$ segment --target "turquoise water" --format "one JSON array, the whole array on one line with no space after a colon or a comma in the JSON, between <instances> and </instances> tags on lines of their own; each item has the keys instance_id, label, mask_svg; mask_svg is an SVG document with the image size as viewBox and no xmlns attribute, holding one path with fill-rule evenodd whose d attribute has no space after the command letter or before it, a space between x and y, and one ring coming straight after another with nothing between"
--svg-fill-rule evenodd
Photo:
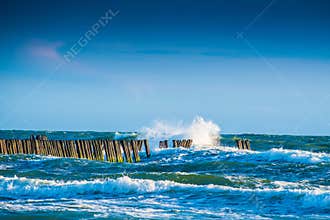
<instances>
[{"instance_id":1,"label":"turquoise water","mask_svg":"<svg viewBox=\"0 0 330 220\"><path fill-rule=\"evenodd\" d=\"M26 217L45 219L64 218L68 219L121 218L146 218L205 219L212 218L235 219L295 219L301 217L311 219L330 219L330 137L283 136L261 135L222 135L221 146L195 146L190 149L168 149L160 150L152 143L152 158L146 158L144 153L140 153L142 162L137 164L99 162L80 159L59 158L30 155L0 155L0 219ZM138 133L59 132L45 132L50 139L100 138L139 138ZM251 140L252 151L240 151L233 147L235 137L247 138ZM27 138L34 131L0 131L0 138ZM158 139L150 142L155 144Z\"/></svg>"}]
</instances>

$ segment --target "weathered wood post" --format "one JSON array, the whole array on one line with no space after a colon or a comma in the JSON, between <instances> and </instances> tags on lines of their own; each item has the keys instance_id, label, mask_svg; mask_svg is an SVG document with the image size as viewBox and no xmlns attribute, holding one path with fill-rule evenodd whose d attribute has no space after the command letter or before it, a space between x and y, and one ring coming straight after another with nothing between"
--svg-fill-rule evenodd
<instances>
[{"instance_id":1,"label":"weathered wood post","mask_svg":"<svg viewBox=\"0 0 330 220\"><path fill-rule=\"evenodd\" d=\"M85 152L88 154L86 155L88 160L91 160L92 156L92 154L89 144L88 140L83 140L83 145L85 148Z\"/></svg>"},{"instance_id":2,"label":"weathered wood post","mask_svg":"<svg viewBox=\"0 0 330 220\"><path fill-rule=\"evenodd\" d=\"M115 162L113 161L114 159L112 153L109 151L111 151L110 148L111 148L110 146L112 142L111 142L108 140L102 140L103 144L104 144L104 148L106 157L106 160L110 162Z\"/></svg>"},{"instance_id":3,"label":"weathered wood post","mask_svg":"<svg viewBox=\"0 0 330 220\"><path fill-rule=\"evenodd\" d=\"M160 141L159 144L159 148L168 148L168 140L163 140L165 141Z\"/></svg>"},{"instance_id":4,"label":"weathered wood post","mask_svg":"<svg viewBox=\"0 0 330 220\"><path fill-rule=\"evenodd\" d=\"M88 159L89 155L88 157L88 152L86 147L85 142L84 140L80 140L81 147L83 154L83 158Z\"/></svg>"},{"instance_id":5,"label":"weathered wood post","mask_svg":"<svg viewBox=\"0 0 330 220\"><path fill-rule=\"evenodd\" d=\"M78 154L76 146L74 141L73 140L69 140L69 144L71 148L73 153L73 157L76 158L78 158Z\"/></svg>"},{"instance_id":6,"label":"weathered wood post","mask_svg":"<svg viewBox=\"0 0 330 220\"><path fill-rule=\"evenodd\" d=\"M117 162L123 162L124 160L122 154L121 145L119 141L115 140L113 142L115 149L117 160Z\"/></svg>"},{"instance_id":7,"label":"weathered wood post","mask_svg":"<svg viewBox=\"0 0 330 220\"><path fill-rule=\"evenodd\" d=\"M189 149L191 146L192 148L193 140L191 139L189 139L187 144L188 144Z\"/></svg>"},{"instance_id":8,"label":"weathered wood post","mask_svg":"<svg viewBox=\"0 0 330 220\"><path fill-rule=\"evenodd\" d=\"M138 151L137 141L133 140L131 140L131 144L133 151L134 158L135 162L140 162L139 149Z\"/></svg>"},{"instance_id":9,"label":"weathered wood post","mask_svg":"<svg viewBox=\"0 0 330 220\"><path fill-rule=\"evenodd\" d=\"M144 143L145 147L146 155L148 158L151 156L149 143L147 139L144 139Z\"/></svg>"},{"instance_id":10,"label":"weathered wood post","mask_svg":"<svg viewBox=\"0 0 330 220\"><path fill-rule=\"evenodd\" d=\"M143 140L137 140L137 142L138 150L141 151L142 150Z\"/></svg>"},{"instance_id":11,"label":"weathered wood post","mask_svg":"<svg viewBox=\"0 0 330 220\"><path fill-rule=\"evenodd\" d=\"M86 148L87 146L88 155L89 155L88 159L91 160L95 159L93 151L93 146L92 146L90 141L89 140L85 140Z\"/></svg>"},{"instance_id":12,"label":"weathered wood post","mask_svg":"<svg viewBox=\"0 0 330 220\"><path fill-rule=\"evenodd\" d=\"M237 139L236 141L236 145L238 149L243 149L242 140L241 139Z\"/></svg>"},{"instance_id":13,"label":"weathered wood post","mask_svg":"<svg viewBox=\"0 0 330 220\"><path fill-rule=\"evenodd\" d=\"M0 140L0 145L1 153L4 154L8 154L7 151L5 143L5 140Z\"/></svg>"},{"instance_id":14,"label":"weathered wood post","mask_svg":"<svg viewBox=\"0 0 330 220\"><path fill-rule=\"evenodd\" d=\"M83 158L82 150L80 145L80 141L78 140L76 140L74 141L76 146L78 157L79 158Z\"/></svg>"},{"instance_id":15,"label":"weathered wood post","mask_svg":"<svg viewBox=\"0 0 330 220\"><path fill-rule=\"evenodd\" d=\"M94 143L94 150L96 154L96 159L102 161L104 160L103 150L104 146L104 143L102 141L98 140L94 140L93 145Z\"/></svg>"},{"instance_id":16,"label":"weathered wood post","mask_svg":"<svg viewBox=\"0 0 330 220\"><path fill-rule=\"evenodd\" d=\"M52 149L53 149L52 153L53 151L53 156L60 157L59 150L57 147L56 142L52 140L49 141L48 140L46 144Z\"/></svg>"},{"instance_id":17,"label":"weathered wood post","mask_svg":"<svg viewBox=\"0 0 330 220\"><path fill-rule=\"evenodd\" d=\"M64 149L60 140L56 140L56 145L59 151L60 155L60 157L65 157L65 154Z\"/></svg>"},{"instance_id":18,"label":"weathered wood post","mask_svg":"<svg viewBox=\"0 0 330 220\"><path fill-rule=\"evenodd\" d=\"M119 162L118 160L116 151L114 143L112 140L107 140L105 141L107 148L107 154L108 154L110 158L110 162ZM108 159L108 156L107 157ZM108 160L109 162L109 159Z\"/></svg>"},{"instance_id":19,"label":"weathered wood post","mask_svg":"<svg viewBox=\"0 0 330 220\"><path fill-rule=\"evenodd\" d=\"M112 162L123 162L121 151L120 147L115 145L115 141L109 140L107 141L109 152L111 159Z\"/></svg>"},{"instance_id":20,"label":"weathered wood post","mask_svg":"<svg viewBox=\"0 0 330 220\"><path fill-rule=\"evenodd\" d=\"M246 140L244 140L245 149L247 150L251 150L250 146L250 142L247 138Z\"/></svg>"},{"instance_id":21,"label":"weathered wood post","mask_svg":"<svg viewBox=\"0 0 330 220\"><path fill-rule=\"evenodd\" d=\"M10 140L6 140L6 144L7 150L9 154L13 154L13 151L12 146L10 142Z\"/></svg>"},{"instance_id":22,"label":"weathered wood post","mask_svg":"<svg viewBox=\"0 0 330 220\"><path fill-rule=\"evenodd\" d=\"M126 162L131 163L132 163L131 153L129 149L129 147L126 140L121 140L123 141L120 141L122 148L123 149L126 161Z\"/></svg>"}]
</instances>

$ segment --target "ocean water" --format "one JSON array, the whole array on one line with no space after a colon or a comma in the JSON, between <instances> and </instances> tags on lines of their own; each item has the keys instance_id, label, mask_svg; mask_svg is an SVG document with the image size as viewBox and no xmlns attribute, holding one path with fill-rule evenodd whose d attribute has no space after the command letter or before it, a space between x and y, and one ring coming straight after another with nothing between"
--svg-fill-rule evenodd
<instances>
[{"instance_id":1,"label":"ocean water","mask_svg":"<svg viewBox=\"0 0 330 220\"><path fill-rule=\"evenodd\" d=\"M206 145L201 144L206 137L198 138L198 132L187 131L200 143L189 149L158 149L157 142L164 137L154 133L148 136L151 140L152 155L149 159L141 152L141 163L112 163L79 159L60 158L32 155L0 155L0 219L16 219L20 218L41 219L93 219L97 218L126 219L144 218L155 219L209 219L213 218L226 219L294 219L302 217L308 219L330 219L330 137L255 135L221 135L221 144L205 141ZM103 138L143 138L147 135L137 132L48 132L26 131L0 131L0 138L27 138L31 134L45 133L50 139ZM237 137L251 139L252 151L242 151L235 148L233 139ZM168 131L165 136L169 138L183 135L183 131ZM217 127L210 130L218 132Z\"/></svg>"}]
</instances>

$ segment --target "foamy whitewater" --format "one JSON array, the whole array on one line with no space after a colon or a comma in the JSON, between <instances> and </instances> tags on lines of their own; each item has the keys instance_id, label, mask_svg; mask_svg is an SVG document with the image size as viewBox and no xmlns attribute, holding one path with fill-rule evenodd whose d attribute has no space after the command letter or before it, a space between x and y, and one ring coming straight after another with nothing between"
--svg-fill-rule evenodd
<instances>
[{"instance_id":1,"label":"foamy whitewater","mask_svg":"<svg viewBox=\"0 0 330 220\"><path fill-rule=\"evenodd\" d=\"M330 219L330 137L285 136L265 135L220 135L220 127L210 121L197 116L191 123L186 124L182 122L173 124L158 120L150 127L145 127L139 132L38 132L46 135L51 139L104 138L124 139L129 138L150 138L152 153L150 160L141 154L141 164L113 163L76 159L48 157L33 155L0 155L0 219L39 218L91 219L100 218L130 219L139 218L157 219L161 218L190 219L294 219L298 218L313 219ZM158 149L158 140L190 137L194 142L192 149ZM0 138L26 138L37 131L0 131ZM237 150L233 139L237 138L250 138L252 151Z\"/></svg>"}]
</instances>

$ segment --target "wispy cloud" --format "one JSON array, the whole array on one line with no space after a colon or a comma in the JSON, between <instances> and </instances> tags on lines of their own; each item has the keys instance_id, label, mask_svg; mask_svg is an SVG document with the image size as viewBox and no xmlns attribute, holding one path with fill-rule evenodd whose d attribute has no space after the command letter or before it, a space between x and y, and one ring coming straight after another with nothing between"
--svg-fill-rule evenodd
<instances>
[{"instance_id":1,"label":"wispy cloud","mask_svg":"<svg viewBox=\"0 0 330 220\"><path fill-rule=\"evenodd\" d=\"M31 56L35 58L42 59L46 59L52 61L60 62L63 59L59 51L59 49L63 46L63 42L58 41L56 42L51 42L40 40L33 40L27 44L25 52L27 53L25 55L30 57Z\"/></svg>"}]
</instances>

